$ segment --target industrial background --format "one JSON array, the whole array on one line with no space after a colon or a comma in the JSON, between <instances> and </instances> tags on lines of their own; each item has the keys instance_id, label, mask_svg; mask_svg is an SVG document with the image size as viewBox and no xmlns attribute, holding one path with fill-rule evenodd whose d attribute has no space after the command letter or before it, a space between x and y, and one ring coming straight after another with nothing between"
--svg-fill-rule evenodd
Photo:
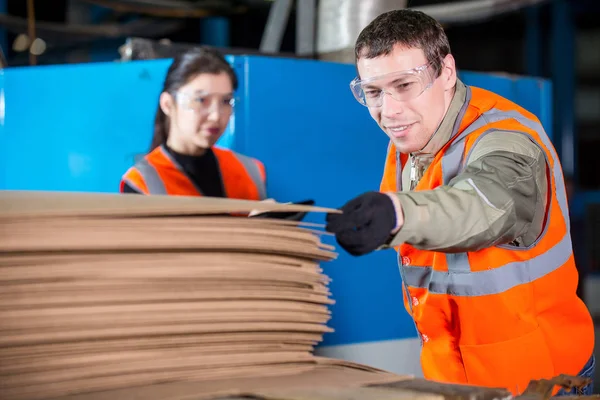
<instances>
[{"instance_id":1,"label":"industrial background","mask_svg":"<svg viewBox=\"0 0 600 400\"><path fill-rule=\"evenodd\" d=\"M227 54L241 80L239 95L241 102L220 144L259 158L267 164L269 191L278 200L293 201L311 197L320 205L335 207L362 190L378 188L387 141L362 106L355 102L347 85L354 76L352 45L361 28L381 12L406 7L421 9L444 23L464 82L490 89L522 105L539 116L555 144L569 182L574 246L582 278L581 293L600 325L600 156L600 3L596 0L492 0L470 1L428 0L279 0L271 1L249 0L0 0L0 36L2 69L0 73L0 189L59 190L117 192L120 176L149 146L158 95L170 57L178 51L200 44L217 46ZM337 304L332 307L334 333L326 335L320 353L361 362L400 373L419 373L418 357L419 343L414 327L403 308L398 273L393 254L385 252L358 259L343 255L327 266L326 273L334 279L331 288ZM600 357L600 339L595 353Z\"/></svg>"}]
</instances>

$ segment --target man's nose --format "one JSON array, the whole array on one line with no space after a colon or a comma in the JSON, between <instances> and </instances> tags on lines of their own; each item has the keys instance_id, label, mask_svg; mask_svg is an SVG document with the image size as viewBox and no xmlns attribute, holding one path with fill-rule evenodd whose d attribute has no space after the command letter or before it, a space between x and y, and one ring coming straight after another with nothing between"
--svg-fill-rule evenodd
<instances>
[{"instance_id":1,"label":"man's nose","mask_svg":"<svg viewBox=\"0 0 600 400\"><path fill-rule=\"evenodd\" d=\"M398 101L388 94L384 92L382 95L382 99L381 112L383 117L393 117L399 114L402 114L404 110L404 106L403 102Z\"/></svg>"}]
</instances>

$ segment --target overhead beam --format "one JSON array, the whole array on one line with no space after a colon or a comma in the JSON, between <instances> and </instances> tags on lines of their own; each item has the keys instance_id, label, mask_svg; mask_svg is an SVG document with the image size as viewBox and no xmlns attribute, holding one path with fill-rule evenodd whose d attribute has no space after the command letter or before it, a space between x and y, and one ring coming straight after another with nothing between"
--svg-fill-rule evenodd
<instances>
[{"instance_id":1,"label":"overhead beam","mask_svg":"<svg viewBox=\"0 0 600 400\"><path fill-rule=\"evenodd\" d=\"M281 45L289 17L292 8L293 0L275 0L271 6L265 28L259 48L261 52L270 53L275 53L280 51Z\"/></svg>"},{"instance_id":2,"label":"overhead beam","mask_svg":"<svg viewBox=\"0 0 600 400\"><path fill-rule=\"evenodd\" d=\"M314 55L315 51L316 0L301 0L297 2L296 27L296 54L300 56L310 56Z\"/></svg>"}]
</instances>

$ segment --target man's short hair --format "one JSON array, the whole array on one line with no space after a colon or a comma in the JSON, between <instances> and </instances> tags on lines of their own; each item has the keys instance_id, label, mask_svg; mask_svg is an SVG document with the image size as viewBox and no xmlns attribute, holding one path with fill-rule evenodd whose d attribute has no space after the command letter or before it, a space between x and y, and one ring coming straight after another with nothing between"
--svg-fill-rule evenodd
<instances>
[{"instance_id":1,"label":"man's short hair","mask_svg":"<svg viewBox=\"0 0 600 400\"><path fill-rule=\"evenodd\" d=\"M439 67L441 62L451 51L448 39L444 30L440 23L425 13L409 9L401 9L387 12L380 15L361 31L355 45L355 56L357 63L360 58L373 58L390 54L396 45L423 50L428 62L433 62L435 67Z\"/></svg>"}]
</instances>

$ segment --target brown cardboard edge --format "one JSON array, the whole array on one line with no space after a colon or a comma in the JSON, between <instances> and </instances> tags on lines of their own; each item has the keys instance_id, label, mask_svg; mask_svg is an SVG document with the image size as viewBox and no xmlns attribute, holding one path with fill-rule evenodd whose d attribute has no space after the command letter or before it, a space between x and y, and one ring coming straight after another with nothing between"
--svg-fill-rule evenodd
<instances>
[{"instance_id":1,"label":"brown cardboard edge","mask_svg":"<svg viewBox=\"0 0 600 400\"><path fill-rule=\"evenodd\" d=\"M207 197L177 196L159 195L145 196L137 194L37 191L0 191L0 218L52 216L113 216L122 215L126 216L181 215L204 215L228 213L248 213L252 211L267 212L300 212L341 213L335 209L322 207L279 203Z\"/></svg>"}]
</instances>

